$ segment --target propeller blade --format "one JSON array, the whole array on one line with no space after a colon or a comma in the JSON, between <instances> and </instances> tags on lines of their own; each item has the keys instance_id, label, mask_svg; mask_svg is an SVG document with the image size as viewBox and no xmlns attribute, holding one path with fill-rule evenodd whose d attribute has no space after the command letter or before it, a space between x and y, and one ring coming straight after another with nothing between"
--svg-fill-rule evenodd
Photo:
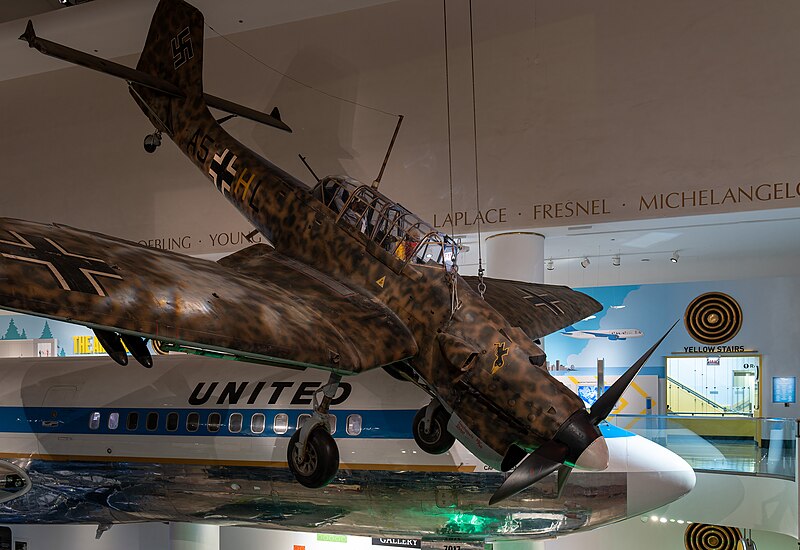
<instances>
[{"instance_id":1,"label":"propeller blade","mask_svg":"<svg viewBox=\"0 0 800 550\"><path fill-rule=\"evenodd\" d=\"M558 470L557 493L556 498L560 498L562 495L563 489L565 485L568 478L572 471L572 467L562 464Z\"/></svg>"},{"instance_id":2,"label":"propeller blade","mask_svg":"<svg viewBox=\"0 0 800 550\"><path fill-rule=\"evenodd\" d=\"M510 471L513 467L520 463L528 454L525 450L515 444L509 445L509 447L503 459L501 466L501 471L504 472Z\"/></svg>"},{"instance_id":3,"label":"propeller blade","mask_svg":"<svg viewBox=\"0 0 800 550\"><path fill-rule=\"evenodd\" d=\"M625 391L638 373L641 368L680 320L677 320L666 332L659 340L636 361L610 388L601 395L590 409L590 420L593 424L597 425L604 420L612 411L615 405Z\"/></svg>"},{"instance_id":4,"label":"propeller blade","mask_svg":"<svg viewBox=\"0 0 800 550\"><path fill-rule=\"evenodd\" d=\"M505 480L489 500L489 504L492 505L516 494L527 488L559 468L566 457L568 450L566 446L554 440L550 440L528 455L525 459Z\"/></svg>"}]
</instances>

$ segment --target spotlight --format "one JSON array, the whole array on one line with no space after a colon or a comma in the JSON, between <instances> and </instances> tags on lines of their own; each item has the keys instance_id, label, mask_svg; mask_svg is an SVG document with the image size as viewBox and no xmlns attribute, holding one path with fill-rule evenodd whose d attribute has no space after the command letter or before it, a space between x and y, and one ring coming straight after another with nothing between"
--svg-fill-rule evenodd
<instances>
[{"instance_id":1,"label":"spotlight","mask_svg":"<svg viewBox=\"0 0 800 550\"><path fill-rule=\"evenodd\" d=\"M678 251L674 251L671 257L670 256L670 261L673 263L677 263L679 260L679 255Z\"/></svg>"},{"instance_id":2,"label":"spotlight","mask_svg":"<svg viewBox=\"0 0 800 550\"><path fill-rule=\"evenodd\" d=\"M580 264L584 269L588 267L590 264L590 259L589 261L588 257L584 257L584 258L580 263Z\"/></svg>"},{"instance_id":3,"label":"spotlight","mask_svg":"<svg viewBox=\"0 0 800 550\"><path fill-rule=\"evenodd\" d=\"M549 271L553 271L554 269L554 263L552 259L548 259L545 263L546 269Z\"/></svg>"},{"instance_id":4,"label":"spotlight","mask_svg":"<svg viewBox=\"0 0 800 550\"><path fill-rule=\"evenodd\" d=\"M620 266L621 262L621 257L618 255L614 255L616 256L612 256L612 265L616 267Z\"/></svg>"}]
</instances>

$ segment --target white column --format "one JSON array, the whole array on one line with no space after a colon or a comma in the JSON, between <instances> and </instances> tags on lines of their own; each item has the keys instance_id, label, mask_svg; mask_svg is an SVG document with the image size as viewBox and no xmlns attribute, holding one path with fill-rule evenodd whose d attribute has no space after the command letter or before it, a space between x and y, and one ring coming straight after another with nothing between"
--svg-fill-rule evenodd
<instances>
[{"instance_id":1,"label":"white column","mask_svg":"<svg viewBox=\"0 0 800 550\"><path fill-rule=\"evenodd\" d=\"M532 232L509 232L492 235L486 238L486 277L529 282L544 282L544 235Z\"/></svg>"},{"instance_id":2,"label":"white column","mask_svg":"<svg viewBox=\"0 0 800 550\"><path fill-rule=\"evenodd\" d=\"M219 526L193 523L182 523L172 522L170 525L170 550L220 550L220 530Z\"/></svg>"}]
</instances>

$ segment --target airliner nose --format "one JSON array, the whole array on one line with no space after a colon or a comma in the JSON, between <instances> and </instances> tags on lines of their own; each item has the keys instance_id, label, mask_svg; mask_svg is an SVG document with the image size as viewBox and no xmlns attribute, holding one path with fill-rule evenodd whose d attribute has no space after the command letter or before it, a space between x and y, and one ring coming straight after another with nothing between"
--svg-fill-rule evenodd
<instances>
[{"instance_id":1,"label":"airliner nose","mask_svg":"<svg viewBox=\"0 0 800 550\"><path fill-rule=\"evenodd\" d=\"M576 461L575 466L581 469L597 471L605 470L609 464L609 452L605 437L601 436L592 441L581 454Z\"/></svg>"},{"instance_id":2,"label":"airliner nose","mask_svg":"<svg viewBox=\"0 0 800 550\"><path fill-rule=\"evenodd\" d=\"M642 514L669 503L688 493L694 487L696 480L695 474L689 464L676 454L641 436L627 437L627 501L628 515Z\"/></svg>"}]
</instances>

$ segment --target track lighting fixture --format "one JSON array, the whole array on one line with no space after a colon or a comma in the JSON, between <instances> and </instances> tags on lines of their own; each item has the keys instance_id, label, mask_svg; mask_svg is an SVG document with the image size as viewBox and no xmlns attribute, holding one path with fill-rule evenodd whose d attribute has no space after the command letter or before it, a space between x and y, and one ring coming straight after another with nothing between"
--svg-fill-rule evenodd
<instances>
[{"instance_id":1,"label":"track lighting fixture","mask_svg":"<svg viewBox=\"0 0 800 550\"><path fill-rule=\"evenodd\" d=\"M674 251L671 257L670 256L670 261L673 263L677 263L679 260L679 255L678 251Z\"/></svg>"},{"instance_id":2,"label":"track lighting fixture","mask_svg":"<svg viewBox=\"0 0 800 550\"><path fill-rule=\"evenodd\" d=\"M612 265L616 267L620 266L621 264L621 259L620 255L614 255L616 256L612 256Z\"/></svg>"},{"instance_id":3,"label":"track lighting fixture","mask_svg":"<svg viewBox=\"0 0 800 550\"><path fill-rule=\"evenodd\" d=\"M552 259L548 259L545 263L546 269L549 271L553 271L554 269L554 262Z\"/></svg>"},{"instance_id":4,"label":"track lighting fixture","mask_svg":"<svg viewBox=\"0 0 800 550\"><path fill-rule=\"evenodd\" d=\"M580 263L580 264L584 269L588 267L590 264L590 259L589 261L588 257L584 257L584 258Z\"/></svg>"}]
</instances>

